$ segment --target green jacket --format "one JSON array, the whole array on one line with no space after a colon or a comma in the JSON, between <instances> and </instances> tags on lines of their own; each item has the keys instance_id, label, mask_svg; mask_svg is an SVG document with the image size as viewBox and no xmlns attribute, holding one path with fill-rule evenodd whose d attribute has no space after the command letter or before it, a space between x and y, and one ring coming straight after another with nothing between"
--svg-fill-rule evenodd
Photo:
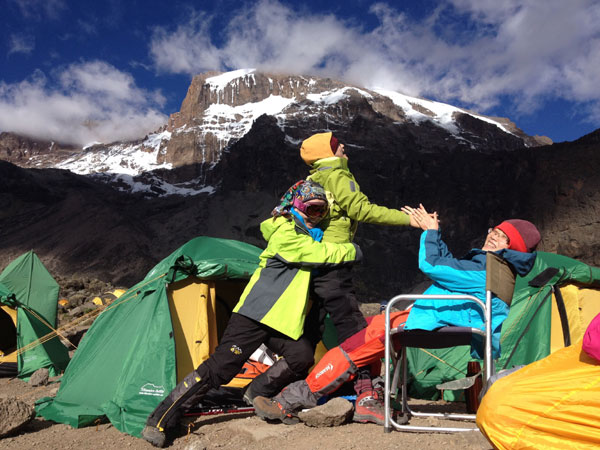
<instances>
[{"instance_id":1,"label":"green jacket","mask_svg":"<svg viewBox=\"0 0 600 450\"><path fill-rule=\"evenodd\" d=\"M294 339L298 339L303 333L305 317L309 309L309 287L312 268L354 263L362 259L362 253L357 245L349 243L341 244L315 242L300 222L284 217L273 219L268 219L261 224L261 232L269 244L260 256L259 268L255 271L233 311L264 324Z\"/></svg>"},{"instance_id":2,"label":"green jacket","mask_svg":"<svg viewBox=\"0 0 600 450\"><path fill-rule=\"evenodd\" d=\"M328 242L343 243L352 241L359 222L363 222L384 225L409 225L410 219L408 215L401 211L384 207L371 203L366 195L361 192L358 184L349 169L347 159L334 156L318 160L314 162L308 178L322 185L327 192L330 205L329 219L323 225L325 232L323 240Z\"/></svg>"}]
</instances>

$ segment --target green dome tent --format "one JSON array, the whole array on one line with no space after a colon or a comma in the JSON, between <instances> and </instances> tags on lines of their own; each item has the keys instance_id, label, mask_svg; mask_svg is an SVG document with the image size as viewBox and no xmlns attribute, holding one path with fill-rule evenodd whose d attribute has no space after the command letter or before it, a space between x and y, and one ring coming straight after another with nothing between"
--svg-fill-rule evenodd
<instances>
[{"instance_id":1,"label":"green dome tent","mask_svg":"<svg viewBox=\"0 0 600 450\"><path fill-rule=\"evenodd\" d=\"M585 329L593 317L600 312L600 269L561 255L538 251L534 267L526 277L517 277L513 299L508 317L503 324L501 334L501 356L496 362L496 370L509 369L516 366L529 364L573 343L582 338ZM415 348L408 350L410 386L409 395L420 398L435 398L440 395L435 385L466 376L467 364L471 359L468 345L451 349L429 350ZM449 400L463 400L463 391L444 391L444 399Z\"/></svg>"},{"instance_id":2,"label":"green dome tent","mask_svg":"<svg viewBox=\"0 0 600 450\"><path fill-rule=\"evenodd\" d=\"M10 263L0 275L0 374L27 379L39 368L48 368L51 376L55 376L65 369L69 361L68 350L60 341L55 332L59 287L35 253L31 250Z\"/></svg>"},{"instance_id":3,"label":"green dome tent","mask_svg":"<svg viewBox=\"0 0 600 450\"><path fill-rule=\"evenodd\" d=\"M139 436L148 415L184 376L206 359L216 347L219 335L227 321L229 314L259 262L260 249L238 241L205 237L198 237L185 244L154 267L145 278L122 295L102 312L85 335L62 379L61 386L55 398L39 399L36 409L38 414L47 419L77 427L86 426L105 416L120 431Z\"/></svg>"}]
</instances>

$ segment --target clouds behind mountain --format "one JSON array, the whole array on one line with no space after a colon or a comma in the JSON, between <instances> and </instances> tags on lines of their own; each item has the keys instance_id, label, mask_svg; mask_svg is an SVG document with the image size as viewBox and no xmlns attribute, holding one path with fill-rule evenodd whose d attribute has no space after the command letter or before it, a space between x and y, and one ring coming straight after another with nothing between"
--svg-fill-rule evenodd
<instances>
[{"instance_id":1,"label":"clouds behind mountain","mask_svg":"<svg viewBox=\"0 0 600 450\"><path fill-rule=\"evenodd\" d=\"M600 92L594 86L600 75L600 32L597 26L600 15L600 4L589 0L531 2L519 0L501 2L473 0L445 0L427 16L415 19L385 3L374 3L369 12L376 17L376 26L365 28L351 19L305 10L296 10L276 0L262 0L251 6L234 12L218 41L210 33L212 16L193 11L188 21L172 28L156 27L149 49L158 70L191 75L208 70L253 67L268 71L326 76L342 79L369 87L382 87L410 94L458 102L482 111L497 105L504 96L511 96L516 112L528 113L542 106L549 95L584 103L596 122L600 121Z\"/></svg>"},{"instance_id":2,"label":"clouds behind mountain","mask_svg":"<svg viewBox=\"0 0 600 450\"><path fill-rule=\"evenodd\" d=\"M165 100L159 91L150 91L137 87L132 76L104 62L93 61L84 63L78 63L53 71L50 80L42 71L37 71L30 79L14 84L0 83L0 122L2 129L36 137L83 145L94 141L111 142L117 139L135 139L161 126L166 122L167 116L159 111Z\"/></svg>"}]
</instances>

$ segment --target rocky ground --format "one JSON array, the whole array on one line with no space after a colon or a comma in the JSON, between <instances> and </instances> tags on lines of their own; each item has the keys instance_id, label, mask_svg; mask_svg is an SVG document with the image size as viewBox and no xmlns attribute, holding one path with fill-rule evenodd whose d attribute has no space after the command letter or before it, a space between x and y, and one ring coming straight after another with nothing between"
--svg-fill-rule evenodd
<instances>
[{"instance_id":1,"label":"rocky ground","mask_svg":"<svg viewBox=\"0 0 600 450\"><path fill-rule=\"evenodd\" d=\"M180 435L171 444L169 448L191 450L231 449L264 450L295 449L388 449L407 448L416 449L443 448L447 450L460 449L491 449L490 445L477 430L456 434L426 433L403 433L396 431L386 434L381 426L370 424L347 423L340 426L324 428L309 427L303 423L294 425L270 424L262 421L251 413L245 413L187 418L191 424L189 436L184 425L180 431ZM96 450L100 448L111 449L149 449L154 447L144 441L120 432L110 424L101 424L77 430L63 424L56 424L37 417L14 434L0 438L0 449L58 449ZM0 402L17 399L32 406L36 398L55 394L58 384L36 387L17 379L1 378L0 383ZM444 409L456 407L442 402L426 402ZM467 427L468 423L452 422L453 426ZM412 424L422 424L429 421L413 419Z\"/></svg>"}]
</instances>

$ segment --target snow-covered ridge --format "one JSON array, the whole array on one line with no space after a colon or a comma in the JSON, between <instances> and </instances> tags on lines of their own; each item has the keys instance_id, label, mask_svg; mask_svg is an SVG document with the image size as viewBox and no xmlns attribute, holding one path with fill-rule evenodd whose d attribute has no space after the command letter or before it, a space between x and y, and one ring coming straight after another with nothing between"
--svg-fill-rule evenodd
<instances>
[{"instance_id":1,"label":"snow-covered ridge","mask_svg":"<svg viewBox=\"0 0 600 450\"><path fill-rule=\"evenodd\" d=\"M211 90L217 91L222 90L234 80L238 81L243 78L254 73L256 69L239 69L241 70L230 71L216 76L210 77L205 80L205 83L210 86Z\"/></svg>"},{"instance_id":2,"label":"snow-covered ridge","mask_svg":"<svg viewBox=\"0 0 600 450\"><path fill-rule=\"evenodd\" d=\"M372 90L381 95L389 98L398 106L403 110L408 118L417 123L425 120L429 120L446 129L453 134L458 134L459 131L456 125L454 118L455 113L461 113L470 115L478 119L497 126L503 131L507 133L512 134L504 125L487 117L475 114L460 108L450 105L442 103L409 96L393 91L376 88ZM431 115L424 113L422 109L414 107L416 105L432 113Z\"/></svg>"},{"instance_id":3,"label":"snow-covered ridge","mask_svg":"<svg viewBox=\"0 0 600 450\"><path fill-rule=\"evenodd\" d=\"M455 113L467 114L498 127L505 133L513 134L505 125L488 117L481 115L447 104L406 95L399 92L378 88L372 88L371 91L390 99L403 110L406 116L415 123L427 120L432 122L454 134L458 134L459 130L456 125L454 118ZM213 91L223 91L229 84L245 82L248 86L251 80L255 83L254 75L257 69L240 69L205 79ZM318 93L307 94L306 98L312 102L327 105L331 105L347 98L346 90L354 90L369 100L374 98L368 91L354 87L344 87L339 89ZM297 84L304 80L309 87L315 86L317 80L298 77ZM264 112L273 115L279 112ZM428 110L431 114L424 113L423 109Z\"/></svg>"},{"instance_id":4,"label":"snow-covered ridge","mask_svg":"<svg viewBox=\"0 0 600 450\"><path fill-rule=\"evenodd\" d=\"M242 137L250 130L254 121L263 114L272 115L276 115L280 113L289 105L295 101L294 97L290 99L272 95L261 101L253 103L248 103L235 107L228 105L219 103L210 105L205 111L204 116L204 122L198 129L204 134L211 133L223 144L229 143L233 139L238 139ZM194 130L185 130L188 132Z\"/></svg>"},{"instance_id":5,"label":"snow-covered ridge","mask_svg":"<svg viewBox=\"0 0 600 450\"><path fill-rule=\"evenodd\" d=\"M116 144L105 147L100 151L94 151L92 145L86 146L83 152L58 164L57 168L66 169L76 173L86 175L96 173L134 175L158 169L171 169L172 165L168 163L159 163L162 142L170 139L171 133L167 131L148 135L145 140L137 144Z\"/></svg>"},{"instance_id":6,"label":"snow-covered ridge","mask_svg":"<svg viewBox=\"0 0 600 450\"><path fill-rule=\"evenodd\" d=\"M166 142L171 138L171 133L167 131L158 133L150 134L140 143L131 145L125 144L117 144L104 147L99 151L93 150L97 143L87 145L81 154L66 160L56 166L57 168L66 169L82 175L90 175L111 183L119 190L134 193L145 193L162 196L171 195L196 195L200 193L212 194L216 189L212 186L194 187L193 183L171 184L151 172L158 169L172 169L172 164L165 162L160 162L160 156L164 155ZM141 174L146 174L142 181L134 178Z\"/></svg>"},{"instance_id":7,"label":"snow-covered ridge","mask_svg":"<svg viewBox=\"0 0 600 450\"><path fill-rule=\"evenodd\" d=\"M336 89L315 94L308 94L306 98L316 104L331 105L339 102L339 101L347 99L349 96L346 92L351 90L357 92L363 96L367 98L372 98L372 95L366 91L362 90L352 87L343 87L345 88Z\"/></svg>"}]
</instances>

